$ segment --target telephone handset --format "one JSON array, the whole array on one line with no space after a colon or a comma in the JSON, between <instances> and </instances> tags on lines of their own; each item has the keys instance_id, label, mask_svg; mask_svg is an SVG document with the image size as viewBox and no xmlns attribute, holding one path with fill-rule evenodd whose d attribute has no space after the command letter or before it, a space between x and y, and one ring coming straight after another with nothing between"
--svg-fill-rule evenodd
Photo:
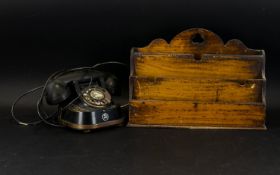
<instances>
[{"instance_id":1,"label":"telephone handset","mask_svg":"<svg viewBox=\"0 0 280 175\"><path fill-rule=\"evenodd\" d=\"M79 130L88 130L117 125L124 125L127 116L123 116L120 105L114 103L113 96L120 96L121 92L118 78L112 74L96 70L91 67L80 68L63 71L53 74L47 81L43 89L42 95L37 104L37 111L42 121L53 126L65 126ZM48 120L52 117L45 115L46 113L41 111L42 105L44 100L50 105L58 105L58 113L55 119L59 122L59 125L54 124ZM12 117L20 124L38 124L36 123L25 123L18 120L14 114L14 107L20 98L33 91L30 91L17 99L12 107Z\"/></svg>"},{"instance_id":2,"label":"telephone handset","mask_svg":"<svg viewBox=\"0 0 280 175\"><path fill-rule=\"evenodd\" d=\"M102 88L107 90L110 94L115 95L119 92L118 87L117 77L109 73L106 73L95 70L89 69L85 70L81 70L64 73L64 74L56 76L51 79L46 87L46 100L48 104L53 105L57 105L64 102L65 101L70 98L76 93L80 93L81 89L84 86L98 86Z\"/></svg>"}]
</instances>

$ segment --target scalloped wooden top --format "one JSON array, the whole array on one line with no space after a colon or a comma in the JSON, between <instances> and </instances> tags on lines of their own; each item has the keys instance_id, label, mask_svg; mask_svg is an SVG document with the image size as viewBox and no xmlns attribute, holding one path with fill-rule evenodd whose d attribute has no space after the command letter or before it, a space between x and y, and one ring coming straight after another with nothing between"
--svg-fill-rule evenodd
<instances>
[{"instance_id":1,"label":"scalloped wooden top","mask_svg":"<svg viewBox=\"0 0 280 175\"><path fill-rule=\"evenodd\" d=\"M199 57L203 54L227 54L250 55L262 55L264 51L260 50L255 50L247 48L240 40L234 39L229 41L225 44L219 36L212 32L208 30L200 28L193 28L184 31L180 33L173 38L170 43L169 43L163 39L156 39L151 42L148 46L141 48L135 48L139 52L159 52L186 53L193 54Z\"/></svg>"}]
</instances>

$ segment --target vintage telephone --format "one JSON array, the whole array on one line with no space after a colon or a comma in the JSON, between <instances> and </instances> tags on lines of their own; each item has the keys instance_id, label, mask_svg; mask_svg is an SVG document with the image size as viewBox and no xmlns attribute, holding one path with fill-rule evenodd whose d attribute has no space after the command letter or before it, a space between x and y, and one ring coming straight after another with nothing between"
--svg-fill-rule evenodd
<instances>
[{"instance_id":1,"label":"vintage telephone","mask_svg":"<svg viewBox=\"0 0 280 175\"><path fill-rule=\"evenodd\" d=\"M75 129L88 131L88 130L100 128L117 125L121 125L125 124L127 118L122 110L126 105L115 104L112 96L120 96L121 92L121 87L118 78L113 74L96 70L96 67L107 64L116 64L124 66L125 64L118 62L104 62L91 67L85 67L66 70L57 72L50 76L45 85L34 89L24 94L17 99L12 106L11 113L13 117L19 124L26 125L35 125L42 122L53 126L62 127L66 126ZM38 90L43 88L41 96L37 102L37 112L41 120L28 123L27 122L23 122L17 119L14 113L14 108L18 101L23 97ZM45 110L43 104L45 100L48 105L57 105L57 111L52 115L48 115Z\"/></svg>"}]
</instances>

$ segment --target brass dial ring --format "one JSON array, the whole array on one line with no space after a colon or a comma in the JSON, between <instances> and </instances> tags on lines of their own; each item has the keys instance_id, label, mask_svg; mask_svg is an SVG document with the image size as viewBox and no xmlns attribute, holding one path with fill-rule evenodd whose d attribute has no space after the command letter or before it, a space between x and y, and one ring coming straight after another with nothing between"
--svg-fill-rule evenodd
<instances>
[{"instance_id":1,"label":"brass dial ring","mask_svg":"<svg viewBox=\"0 0 280 175\"><path fill-rule=\"evenodd\" d=\"M103 88L94 86L95 87L91 87L85 88L82 92L82 97L86 104L93 107L104 107L110 104L111 102L111 96L107 90Z\"/></svg>"}]
</instances>

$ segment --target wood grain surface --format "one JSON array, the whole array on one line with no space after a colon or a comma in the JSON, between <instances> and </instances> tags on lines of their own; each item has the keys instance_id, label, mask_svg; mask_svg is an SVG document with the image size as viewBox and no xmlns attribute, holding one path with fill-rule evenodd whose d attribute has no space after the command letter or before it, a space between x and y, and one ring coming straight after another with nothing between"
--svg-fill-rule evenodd
<instances>
[{"instance_id":1,"label":"wood grain surface","mask_svg":"<svg viewBox=\"0 0 280 175\"><path fill-rule=\"evenodd\" d=\"M262 102L262 90L264 83L262 79L244 80L237 80L215 79L189 79L185 78L147 77L131 77L131 82L133 87L133 91L132 98L136 100L138 99L143 100L182 100L193 101L216 102L237 102L241 103L258 102Z\"/></svg>"},{"instance_id":2,"label":"wood grain surface","mask_svg":"<svg viewBox=\"0 0 280 175\"><path fill-rule=\"evenodd\" d=\"M238 127L242 127L246 128L250 127L259 128L264 128L264 113L265 107L261 104L243 104L221 103L199 103L183 101L177 101L145 100L144 101L138 100L131 100L130 103L130 124L147 125L178 126L203 126Z\"/></svg>"},{"instance_id":3,"label":"wood grain surface","mask_svg":"<svg viewBox=\"0 0 280 175\"><path fill-rule=\"evenodd\" d=\"M148 46L140 48L133 48L131 54L130 97L129 126L146 126L169 127L203 127L207 128L211 127L228 128L251 128L258 129L265 128L265 86L266 82L265 73L265 55L263 50L255 50L247 48L240 40L232 39L225 44L219 36L210 31L199 28L195 28L184 31L177 35L169 42L162 39L155 39Z\"/></svg>"},{"instance_id":4,"label":"wood grain surface","mask_svg":"<svg viewBox=\"0 0 280 175\"><path fill-rule=\"evenodd\" d=\"M193 28L184 31L175 36L169 43L165 40L160 38L152 41L148 46L140 48L135 48L134 52L149 53L189 53L194 55L198 59L203 54L217 54L238 55L263 55L263 50L256 50L247 48L247 46L239 40L235 39L230 40L225 44L219 36L212 32L208 30L200 28ZM197 37L202 39L199 41L194 40Z\"/></svg>"},{"instance_id":5,"label":"wood grain surface","mask_svg":"<svg viewBox=\"0 0 280 175\"><path fill-rule=\"evenodd\" d=\"M240 56L204 55L201 60L196 60L191 56L187 54L147 54L149 55L143 54L144 55L135 56L134 63L135 61L134 75L139 76L173 77L198 78L208 78L237 79L255 79L262 78L263 72L263 63L259 56L254 56L250 57L246 56Z\"/></svg>"}]
</instances>

